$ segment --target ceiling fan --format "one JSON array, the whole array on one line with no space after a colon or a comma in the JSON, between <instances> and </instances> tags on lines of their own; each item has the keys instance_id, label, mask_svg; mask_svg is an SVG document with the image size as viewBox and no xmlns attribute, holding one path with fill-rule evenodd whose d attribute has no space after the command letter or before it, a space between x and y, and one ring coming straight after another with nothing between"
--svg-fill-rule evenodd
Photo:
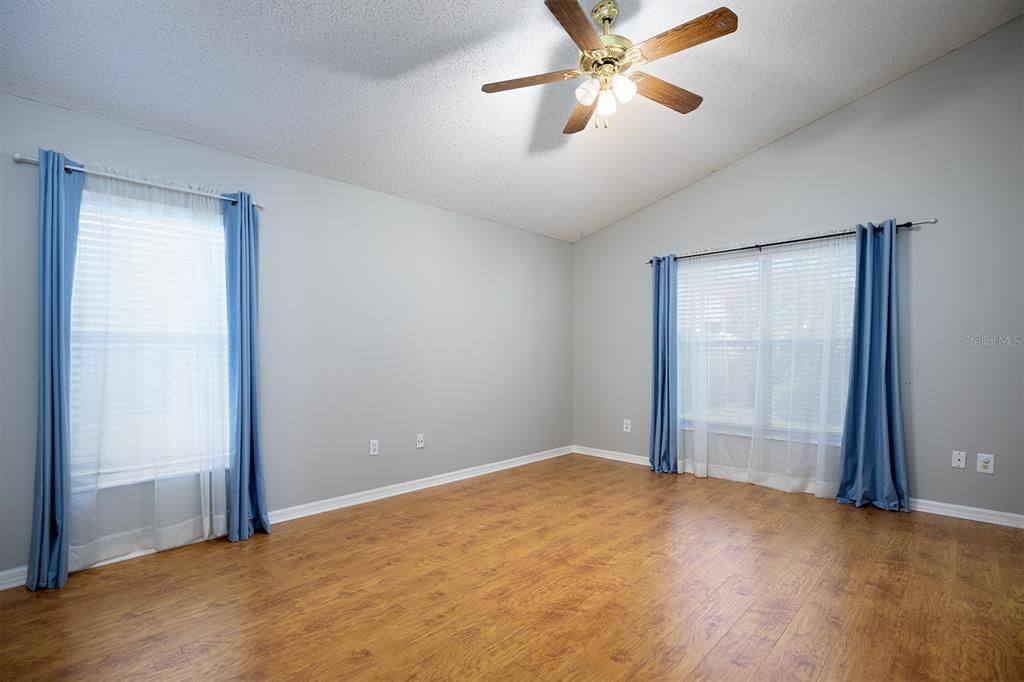
<instances>
[{"instance_id":1,"label":"ceiling fan","mask_svg":"<svg viewBox=\"0 0 1024 682\"><path fill-rule=\"evenodd\" d=\"M545 4L580 50L578 69L563 70L482 85L483 92L490 93L574 79L583 76L588 79L576 89L577 102L563 130L566 135L582 131L595 113L608 125L608 117L616 111L618 103L625 104L637 94L684 114L696 109L703 100L701 96L645 73L635 71L627 76L623 73L633 66L638 66L734 32L738 24L737 16L728 8L722 7L634 45L628 38L609 32L618 14L617 0L602 0L593 7L591 16L603 29L599 35L577 0L545 0Z\"/></svg>"}]
</instances>

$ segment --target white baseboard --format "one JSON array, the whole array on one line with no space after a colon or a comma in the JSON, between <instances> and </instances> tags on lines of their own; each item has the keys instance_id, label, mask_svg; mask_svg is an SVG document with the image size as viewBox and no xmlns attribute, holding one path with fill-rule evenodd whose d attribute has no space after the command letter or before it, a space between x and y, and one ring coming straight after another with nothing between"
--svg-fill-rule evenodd
<instances>
[{"instance_id":1,"label":"white baseboard","mask_svg":"<svg viewBox=\"0 0 1024 682\"><path fill-rule=\"evenodd\" d=\"M491 473L573 453L572 445L482 465L349 494L290 507L270 512L270 519L272 524L373 501Z\"/></svg>"},{"instance_id":2,"label":"white baseboard","mask_svg":"<svg viewBox=\"0 0 1024 682\"><path fill-rule=\"evenodd\" d=\"M577 445L572 445L414 480L271 511L269 516L273 524L377 500L516 467L573 453L645 466L649 466L649 459L645 456ZM915 511L1013 527L1024 528L1024 515L940 502L911 498L911 509ZM0 590L24 585L27 575L27 566L20 566L0 571Z\"/></svg>"},{"instance_id":3,"label":"white baseboard","mask_svg":"<svg viewBox=\"0 0 1024 682\"><path fill-rule=\"evenodd\" d=\"M607 450L578 445L573 445L572 450L574 453L640 465L649 466L649 457Z\"/></svg>"},{"instance_id":4,"label":"white baseboard","mask_svg":"<svg viewBox=\"0 0 1024 682\"><path fill-rule=\"evenodd\" d=\"M0 590L7 589L21 585L24 585L27 579L27 565L24 565L0 571Z\"/></svg>"},{"instance_id":5,"label":"white baseboard","mask_svg":"<svg viewBox=\"0 0 1024 682\"><path fill-rule=\"evenodd\" d=\"M910 510L968 520L1020 528L1024 528L1024 514L1018 514L1007 512L921 499L910 498Z\"/></svg>"},{"instance_id":6,"label":"white baseboard","mask_svg":"<svg viewBox=\"0 0 1024 682\"><path fill-rule=\"evenodd\" d=\"M966 506L915 498L911 498L910 503L911 510L921 512L968 520L1019 528L1024 528L1024 514L1017 514L1009 512ZM574 445L573 451L580 454L647 466L649 466L649 461L647 457L626 453Z\"/></svg>"},{"instance_id":7,"label":"white baseboard","mask_svg":"<svg viewBox=\"0 0 1024 682\"><path fill-rule=\"evenodd\" d=\"M516 467L573 453L572 445L558 448L423 478L309 503L271 511L269 515L272 524L381 499ZM0 590L24 585L27 577L27 565L0 571ZM141 552L102 563L113 563L153 552Z\"/></svg>"}]
</instances>

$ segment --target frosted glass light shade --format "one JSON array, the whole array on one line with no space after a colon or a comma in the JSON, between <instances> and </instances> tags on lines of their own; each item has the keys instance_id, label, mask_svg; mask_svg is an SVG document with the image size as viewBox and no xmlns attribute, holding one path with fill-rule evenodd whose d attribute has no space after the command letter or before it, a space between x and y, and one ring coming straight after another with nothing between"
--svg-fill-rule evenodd
<instances>
[{"instance_id":1,"label":"frosted glass light shade","mask_svg":"<svg viewBox=\"0 0 1024 682\"><path fill-rule=\"evenodd\" d=\"M615 113L617 109L616 100L611 90L601 90L597 98L597 107L596 112L598 116L609 116Z\"/></svg>"},{"instance_id":2,"label":"frosted glass light shade","mask_svg":"<svg viewBox=\"0 0 1024 682\"><path fill-rule=\"evenodd\" d=\"M614 94L619 103L624 104L628 102L636 95L637 89L636 83L631 79L621 74L615 74L611 82L611 87Z\"/></svg>"},{"instance_id":3,"label":"frosted glass light shade","mask_svg":"<svg viewBox=\"0 0 1024 682\"><path fill-rule=\"evenodd\" d=\"M596 78L589 78L575 90L575 95L578 102L585 106L590 106L598 96L600 89L600 81Z\"/></svg>"}]
</instances>

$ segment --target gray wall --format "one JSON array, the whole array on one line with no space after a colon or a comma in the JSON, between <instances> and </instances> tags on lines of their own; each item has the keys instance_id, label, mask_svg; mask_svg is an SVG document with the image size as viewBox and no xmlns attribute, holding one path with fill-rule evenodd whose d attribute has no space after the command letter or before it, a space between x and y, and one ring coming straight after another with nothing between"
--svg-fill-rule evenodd
<instances>
[{"instance_id":1,"label":"gray wall","mask_svg":"<svg viewBox=\"0 0 1024 682\"><path fill-rule=\"evenodd\" d=\"M1024 205L1024 148L1022 23L1019 19L577 243L574 249L574 443L646 456L650 381L650 272L644 263L652 254L692 251L832 230L870 220L938 217L941 223L898 238L903 255L902 369L912 497L1024 513L1024 348L967 349L964 336L1024 335ZM995 476L974 472L974 453L996 453ZM967 471L949 467L953 448L970 452ZM633 419L633 433L622 432L622 418Z\"/></svg>"},{"instance_id":2,"label":"gray wall","mask_svg":"<svg viewBox=\"0 0 1024 682\"><path fill-rule=\"evenodd\" d=\"M34 153L39 146L61 150L73 158L229 190L246 189L267 206L262 214L260 327L264 454L270 508L275 509L567 445L571 442L571 244L527 232L229 154L187 142L0 94L0 570L25 563L28 551L35 436L37 340L37 168L11 163L11 152ZM380 438L381 456L368 457L367 440ZM415 433L426 433L427 448L414 449Z\"/></svg>"},{"instance_id":3,"label":"gray wall","mask_svg":"<svg viewBox=\"0 0 1024 682\"><path fill-rule=\"evenodd\" d=\"M649 396L649 271L643 262L654 253L694 250L829 230L867 220L939 216L941 223L900 239L903 250L905 412L914 497L1024 513L1024 348L966 349L963 336L1024 334L1024 172L1022 23L1020 19L581 242L570 244L132 128L0 94L0 570L23 564L27 554L34 448L37 345L37 170L9 163L9 154L50 146L84 160L229 190L246 189L264 203L261 262L261 338L265 456L270 506L275 509L570 444L645 454ZM996 476L974 473L973 453L996 452ZM953 448L971 451L968 471L949 468ZM368 438L381 439L382 455L371 459L365 452ZM428 447L414 450L416 432L426 432ZM623 417L635 421L631 435L620 431Z\"/></svg>"}]
</instances>

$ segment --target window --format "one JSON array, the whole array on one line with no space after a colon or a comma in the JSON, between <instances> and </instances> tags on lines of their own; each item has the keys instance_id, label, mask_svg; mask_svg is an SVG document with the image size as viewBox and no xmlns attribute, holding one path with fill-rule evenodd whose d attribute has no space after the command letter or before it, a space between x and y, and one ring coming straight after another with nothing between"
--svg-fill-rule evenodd
<instances>
[{"instance_id":1,"label":"window","mask_svg":"<svg viewBox=\"0 0 1024 682\"><path fill-rule=\"evenodd\" d=\"M813 443L822 438L838 445L843 428L851 348L855 266L855 244L851 236L679 261L678 281L679 397L681 428L688 429L700 421L709 432L765 436Z\"/></svg>"},{"instance_id":2,"label":"window","mask_svg":"<svg viewBox=\"0 0 1024 682\"><path fill-rule=\"evenodd\" d=\"M228 351L223 217L220 202L89 176L82 200L71 312L70 411L72 488L119 486L228 466Z\"/></svg>"}]
</instances>

